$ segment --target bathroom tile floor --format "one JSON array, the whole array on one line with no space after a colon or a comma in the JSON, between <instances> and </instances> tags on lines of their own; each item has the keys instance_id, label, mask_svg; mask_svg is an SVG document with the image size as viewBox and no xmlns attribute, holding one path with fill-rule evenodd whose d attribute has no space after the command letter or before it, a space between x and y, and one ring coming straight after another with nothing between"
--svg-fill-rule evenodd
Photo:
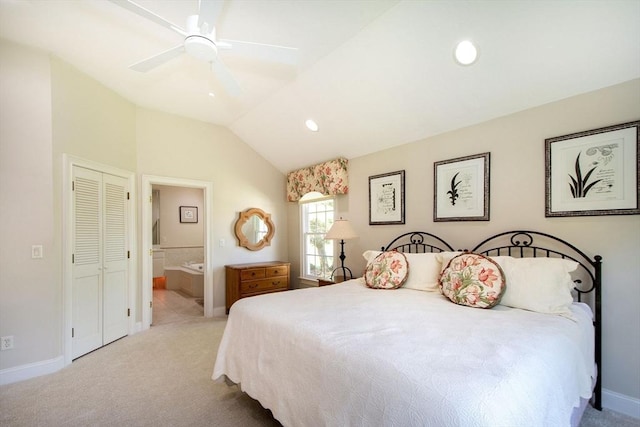
<instances>
[{"instance_id":1,"label":"bathroom tile floor","mask_svg":"<svg viewBox=\"0 0 640 427\"><path fill-rule=\"evenodd\" d=\"M196 317L202 317L204 313L203 307L197 303L195 298L178 291L163 289L153 289L153 315L152 326L156 326L162 324L182 322L187 321Z\"/></svg>"}]
</instances>

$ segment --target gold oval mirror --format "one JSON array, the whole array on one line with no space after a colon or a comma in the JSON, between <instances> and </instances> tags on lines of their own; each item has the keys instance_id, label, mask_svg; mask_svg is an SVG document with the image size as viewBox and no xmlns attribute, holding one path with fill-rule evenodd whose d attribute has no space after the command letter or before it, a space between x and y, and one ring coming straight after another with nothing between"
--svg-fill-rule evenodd
<instances>
[{"instance_id":1,"label":"gold oval mirror","mask_svg":"<svg viewBox=\"0 0 640 427\"><path fill-rule=\"evenodd\" d=\"M234 230L240 246L254 251L259 250L266 246L269 246L275 232L275 226L271 219L271 215L258 208L251 208L239 213L239 217L236 222Z\"/></svg>"}]
</instances>

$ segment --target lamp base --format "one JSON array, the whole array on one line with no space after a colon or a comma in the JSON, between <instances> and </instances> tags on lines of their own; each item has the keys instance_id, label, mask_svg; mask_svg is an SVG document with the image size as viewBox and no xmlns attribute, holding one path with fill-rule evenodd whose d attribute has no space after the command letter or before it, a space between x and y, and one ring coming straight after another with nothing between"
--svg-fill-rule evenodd
<instances>
[{"instance_id":1,"label":"lamp base","mask_svg":"<svg viewBox=\"0 0 640 427\"><path fill-rule=\"evenodd\" d=\"M330 277L330 280L337 282L336 278L341 277L343 278L343 281L349 280L354 278L352 273L350 269L347 267L342 266L333 270ZM342 276L335 276L336 272L342 273ZM348 272L348 277L347 275Z\"/></svg>"}]
</instances>

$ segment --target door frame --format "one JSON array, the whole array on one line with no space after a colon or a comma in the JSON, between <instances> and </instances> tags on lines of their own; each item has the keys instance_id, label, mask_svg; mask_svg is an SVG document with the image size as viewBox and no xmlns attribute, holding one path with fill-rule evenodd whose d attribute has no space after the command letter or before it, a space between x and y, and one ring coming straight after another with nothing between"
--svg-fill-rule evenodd
<instances>
[{"instance_id":1,"label":"door frame","mask_svg":"<svg viewBox=\"0 0 640 427\"><path fill-rule=\"evenodd\" d=\"M135 173L64 153L62 157L63 164L62 215L62 244L63 304L62 335L64 366L71 364L73 359L72 338L72 328L73 324L72 313L73 266L72 262L73 248L72 234L73 226L73 196L72 191L73 169L76 166L120 177L127 179L127 184L130 200L127 207L128 216L127 221L128 233L127 242L130 255L128 269L127 285L129 306L132 312L128 322L128 334L135 333L136 293L137 261L137 243L136 234L137 213Z\"/></svg>"},{"instance_id":2,"label":"door frame","mask_svg":"<svg viewBox=\"0 0 640 427\"><path fill-rule=\"evenodd\" d=\"M204 279L204 317L214 317L214 304L213 267L212 263L213 255L212 223L213 201L213 183L208 181L149 175L141 175L141 182L141 267L142 273L141 278L142 282L142 330L148 329L152 321L152 309L151 304L153 300L153 262L152 227L153 223L151 198L153 185L162 185L203 189L203 196L204 212L202 216L204 229L204 262L205 266Z\"/></svg>"}]
</instances>

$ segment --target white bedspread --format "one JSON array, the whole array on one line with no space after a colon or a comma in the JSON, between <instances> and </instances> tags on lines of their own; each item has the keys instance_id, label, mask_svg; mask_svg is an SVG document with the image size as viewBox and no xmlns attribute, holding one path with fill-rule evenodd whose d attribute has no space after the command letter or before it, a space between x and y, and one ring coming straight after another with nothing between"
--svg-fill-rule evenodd
<instances>
[{"instance_id":1,"label":"white bedspread","mask_svg":"<svg viewBox=\"0 0 640 427\"><path fill-rule=\"evenodd\" d=\"M593 330L589 313L577 304L572 309L578 322L560 316L546 315L500 306L487 310L457 306L438 294L408 289L372 290L357 279L342 284L271 294L239 300L232 308L218 352L212 378L221 381L225 376L263 404L284 426L447 426L528 427L569 426L572 408L579 404L579 397L590 397L593 373Z\"/></svg>"}]
</instances>

